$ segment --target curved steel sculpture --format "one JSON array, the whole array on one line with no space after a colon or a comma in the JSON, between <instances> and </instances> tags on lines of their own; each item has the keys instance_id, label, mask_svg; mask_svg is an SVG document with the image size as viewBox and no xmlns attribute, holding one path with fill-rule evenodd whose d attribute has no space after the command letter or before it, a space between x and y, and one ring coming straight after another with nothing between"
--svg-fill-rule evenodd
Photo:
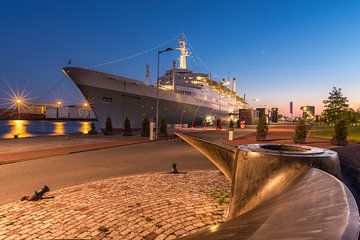
<instances>
[{"instance_id":1,"label":"curved steel sculpture","mask_svg":"<svg viewBox=\"0 0 360 240\"><path fill-rule=\"evenodd\" d=\"M218 167L231 182L231 197L229 209L229 220L223 224L213 226L207 230L185 237L184 239L315 239L357 239L359 233L358 210L353 197L347 188L341 181L342 177L337 153L330 150L306 146L275 144L256 144L244 145L234 148L177 133L178 136L197 149Z\"/></svg>"}]
</instances>

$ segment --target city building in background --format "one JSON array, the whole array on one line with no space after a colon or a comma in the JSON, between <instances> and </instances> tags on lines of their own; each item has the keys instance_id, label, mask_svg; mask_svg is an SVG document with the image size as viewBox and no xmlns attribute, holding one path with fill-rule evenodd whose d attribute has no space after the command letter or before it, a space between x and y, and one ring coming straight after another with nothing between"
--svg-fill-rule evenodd
<instances>
[{"instance_id":1,"label":"city building in background","mask_svg":"<svg viewBox=\"0 0 360 240\"><path fill-rule=\"evenodd\" d=\"M307 120L314 120L315 118L315 106L311 106L305 105L307 106L303 106L299 109L302 110L302 117Z\"/></svg>"},{"instance_id":2,"label":"city building in background","mask_svg":"<svg viewBox=\"0 0 360 240\"><path fill-rule=\"evenodd\" d=\"M278 122L278 108L274 107L272 108L270 114L271 112L271 118L270 116L271 122L277 123L275 122Z\"/></svg>"}]
</instances>

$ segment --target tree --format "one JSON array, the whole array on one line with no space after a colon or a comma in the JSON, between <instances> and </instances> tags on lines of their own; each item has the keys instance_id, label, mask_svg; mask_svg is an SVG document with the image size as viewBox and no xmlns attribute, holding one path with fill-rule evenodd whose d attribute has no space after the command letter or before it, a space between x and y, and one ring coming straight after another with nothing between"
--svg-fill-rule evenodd
<instances>
[{"instance_id":1,"label":"tree","mask_svg":"<svg viewBox=\"0 0 360 240\"><path fill-rule=\"evenodd\" d=\"M131 127L130 120L127 118L126 117L124 124L124 131L123 135L126 136L132 136Z\"/></svg>"},{"instance_id":2,"label":"tree","mask_svg":"<svg viewBox=\"0 0 360 240\"><path fill-rule=\"evenodd\" d=\"M141 135L145 137L148 137L150 134L150 124L149 120L147 116L145 116L142 123L142 131Z\"/></svg>"},{"instance_id":3,"label":"tree","mask_svg":"<svg viewBox=\"0 0 360 240\"><path fill-rule=\"evenodd\" d=\"M348 141L347 142L348 128L348 124L346 119L342 118L342 119L337 120L335 124L335 135L331 141L332 144L342 146L347 145Z\"/></svg>"},{"instance_id":4,"label":"tree","mask_svg":"<svg viewBox=\"0 0 360 240\"><path fill-rule=\"evenodd\" d=\"M111 120L110 116L108 116L106 120L105 129L104 134L107 135L113 135L112 121Z\"/></svg>"},{"instance_id":5,"label":"tree","mask_svg":"<svg viewBox=\"0 0 360 240\"><path fill-rule=\"evenodd\" d=\"M268 127L265 116L264 115L261 119L260 117L256 130L256 139L257 141L261 141L265 140L268 133Z\"/></svg>"},{"instance_id":6,"label":"tree","mask_svg":"<svg viewBox=\"0 0 360 240\"><path fill-rule=\"evenodd\" d=\"M217 119L216 124L216 129L219 130L221 129L221 120L219 119Z\"/></svg>"},{"instance_id":7,"label":"tree","mask_svg":"<svg viewBox=\"0 0 360 240\"><path fill-rule=\"evenodd\" d=\"M355 112L353 108L352 110L351 108L347 110L344 114L345 119L347 120L348 124L354 124L358 123L358 122L360 118L360 117L359 113Z\"/></svg>"},{"instance_id":8,"label":"tree","mask_svg":"<svg viewBox=\"0 0 360 240\"><path fill-rule=\"evenodd\" d=\"M160 136L166 137L167 135L167 124L165 119L161 119L160 124L160 130L159 128L160 132Z\"/></svg>"},{"instance_id":9,"label":"tree","mask_svg":"<svg viewBox=\"0 0 360 240\"><path fill-rule=\"evenodd\" d=\"M237 119L236 126L238 128L240 128L240 119Z\"/></svg>"},{"instance_id":10,"label":"tree","mask_svg":"<svg viewBox=\"0 0 360 240\"><path fill-rule=\"evenodd\" d=\"M229 126L229 128L230 130L234 130L234 124L232 119L230 119Z\"/></svg>"},{"instance_id":11,"label":"tree","mask_svg":"<svg viewBox=\"0 0 360 240\"><path fill-rule=\"evenodd\" d=\"M323 101L324 105L324 109L323 114L325 118L328 123L334 123L341 118L342 118L345 113L348 109L349 107L348 103L348 99L342 95L341 88L339 88L333 87L333 89L329 94L329 98Z\"/></svg>"},{"instance_id":12,"label":"tree","mask_svg":"<svg viewBox=\"0 0 360 240\"><path fill-rule=\"evenodd\" d=\"M96 122L92 121L91 126L91 130L89 131L89 135L93 135L97 133L95 123Z\"/></svg>"},{"instance_id":13,"label":"tree","mask_svg":"<svg viewBox=\"0 0 360 240\"><path fill-rule=\"evenodd\" d=\"M304 119L301 119L298 123L295 129L294 143L305 143L306 136L307 134L307 130L306 123Z\"/></svg>"}]
</instances>

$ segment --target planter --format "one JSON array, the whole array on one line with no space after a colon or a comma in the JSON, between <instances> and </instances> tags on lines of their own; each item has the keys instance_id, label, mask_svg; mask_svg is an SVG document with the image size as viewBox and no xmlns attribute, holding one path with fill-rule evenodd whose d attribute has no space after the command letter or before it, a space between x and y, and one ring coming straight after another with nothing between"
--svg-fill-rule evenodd
<instances>
[{"instance_id":1,"label":"planter","mask_svg":"<svg viewBox=\"0 0 360 240\"><path fill-rule=\"evenodd\" d=\"M266 141L266 136L256 136L256 141Z\"/></svg>"},{"instance_id":2,"label":"planter","mask_svg":"<svg viewBox=\"0 0 360 240\"><path fill-rule=\"evenodd\" d=\"M306 140L306 138L294 138L294 143L300 144L304 144Z\"/></svg>"},{"instance_id":3,"label":"planter","mask_svg":"<svg viewBox=\"0 0 360 240\"><path fill-rule=\"evenodd\" d=\"M123 136L132 136L132 132L130 131L124 131Z\"/></svg>"},{"instance_id":4,"label":"planter","mask_svg":"<svg viewBox=\"0 0 360 240\"><path fill-rule=\"evenodd\" d=\"M344 146L348 145L348 141L346 139L344 140L331 139L330 142L331 144L339 146Z\"/></svg>"},{"instance_id":5,"label":"planter","mask_svg":"<svg viewBox=\"0 0 360 240\"><path fill-rule=\"evenodd\" d=\"M110 135L114 135L114 132L110 131L112 132L108 131L104 131L104 135L108 135L106 136Z\"/></svg>"},{"instance_id":6,"label":"planter","mask_svg":"<svg viewBox=\"0 0 360 240\"><path fill-rule=\"evenodd\" d=\"M93 135L97 134L97 131L93 129L91 129L88 133L89 135Z\"/></svg>"},{"instance_id":7,"label":"planter","mask_svg":"<svg viewBox=\"0 0 360 240\"><path fill-rule=\"evenodd\" d=\"M168 137L168 134L166 133L159 133L159 137Z\"/></svg>"}]
</instances>

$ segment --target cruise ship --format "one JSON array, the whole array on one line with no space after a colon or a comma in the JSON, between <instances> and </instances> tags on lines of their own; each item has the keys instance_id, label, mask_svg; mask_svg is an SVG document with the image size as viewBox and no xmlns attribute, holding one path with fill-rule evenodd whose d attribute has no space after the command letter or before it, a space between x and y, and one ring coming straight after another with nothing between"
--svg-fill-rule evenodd
<instances>
[{"instance_id":1,"label":"cruise ship","mask_svg":"<svg viewBox=\"0 0 360 240\"><path fill-rule=\"evenodd\" d=\"M141 128L141 124L145 116L154 121L156 116L157 96L159 100L159 119L165 119L168 124L180 127L190 127L212 125L218 119L225 123L235 116L238 116L239 110L245 107L245 103L244 99L236 95L236 83L234 78L231 83L232 87L228 88L229 81L218 82L211 80L208 74L194 72L187 68L186 58L189 55L185 40L181 35L178 41L179 45L178 50L180 51L179 68L174 60L172 69L167 70L163 76L159 77L157 82L158 86L149 84L149 66L146 67L145 81L136 80L125 77L92 70L84 68L72 67L64 67L63 71L76 85L90 104L102 128L104 128L107 117L111 117L113 128L119 130L124 129L124 124L126 117L130 120L132 128Z\"/></svg>"}]
</instances>

